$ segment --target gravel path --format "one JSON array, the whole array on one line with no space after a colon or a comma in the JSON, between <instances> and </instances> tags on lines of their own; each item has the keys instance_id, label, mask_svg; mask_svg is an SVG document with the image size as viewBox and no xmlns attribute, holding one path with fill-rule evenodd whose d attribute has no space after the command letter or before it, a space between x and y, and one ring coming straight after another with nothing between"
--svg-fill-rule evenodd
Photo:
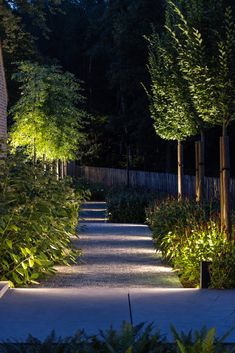
<instances>
[{"instance_id":1,"label":"gravel path","mask_svg":"<svg viewBox=\"0 0 235 353\"><path fill-rule=\"evenodd\" d=\"M80 214L79 237L73 239L75 246L82 249L83 256L79 258L77 264L70 266L57 266L57 274L49 279L41 283L39 287L109 287L175 287L182 287L177 276L168 265L163 263L160 253L156 253L154 249L150 229L145 225L122 224L106 223L106 204L101 202L97 203L89 202L84 204Z\"/></svg>"}]
</instances>

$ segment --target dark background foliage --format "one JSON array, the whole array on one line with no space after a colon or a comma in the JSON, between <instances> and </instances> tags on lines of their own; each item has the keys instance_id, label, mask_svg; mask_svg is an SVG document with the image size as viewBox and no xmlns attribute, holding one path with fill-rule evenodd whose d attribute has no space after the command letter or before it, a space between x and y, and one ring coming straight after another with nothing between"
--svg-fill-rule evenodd
<instances>
[{"instance_id":1,"label":"dark background foliage","mask_svg":"<svg viewBox=\"0 0 235 353\"><path fill-rule=\"evenodd\" d=\"M79 163L101 166L114 167L127 167L128 154L131 168L155 171L176 172L176 146L174 142L167 142L160 139L155 133L150 116L147 97L142 85L149 86L150 80L147 68L148 56L148 45L144 36L150 35L154 27L157 32L162 33L164 22L164 0L37 0L33 1L9 0L1 0L0 5L0 33L4 48L4 56L9 92L9 106L15 103L18 97L19 91L16 83L11 80L11 75L16 69L15 62L23 59L38 61L42 64L56 63L62 65L63 69L74 73L82 83L84 94L87 98L86 104L91 117L84 122L84 129L88 136L78 155ZM206 145L207 175L218 175L218 143L220 132L218 128L212 128L207 133ZM185 172L190 174L194 173L194 137L185 142ZM235 129L232 124L228 130L231 137L231 152L235 146ZM232 174L234 174L234 166L232 162Z\"/></svg>"}]
</instances>

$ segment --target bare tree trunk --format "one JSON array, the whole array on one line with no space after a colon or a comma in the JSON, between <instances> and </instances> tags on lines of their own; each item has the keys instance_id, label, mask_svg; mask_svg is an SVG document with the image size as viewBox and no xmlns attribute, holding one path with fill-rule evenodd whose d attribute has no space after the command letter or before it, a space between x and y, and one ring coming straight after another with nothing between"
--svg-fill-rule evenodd
<instances>
[{"instance_id":1,"label":"bare tree trunk","mask_svg":"<svg viewBox=\"0 0 235 353\"><path fill-rule=\"evenodd\" d=\"M183 147L181 141L178 141L178 149L177 147L178 153L178 199L179 201L182 200L183 196Z\"/></svg>"},{"instance_id":2,"label":"bare tree trunk","mask_svg":"<svg viewBox=\"0 0 235 353\"><path fill-rule=\"evenodd\" d=\"M200 135L201 133L201 138L199 146L199 200L200 202L204 200L205 194L204 180L205 176L205 134L204 130L201 130Z\"/></svg>"},{"instance_id":3,"label":"bare tree trunk","mask_svg":"<svg viewBox=\"0 0 235 353\"><path fill-rule=\"evenodd\" d=\"M199 202L200 200L200 187L199 170L199 141L196 141L195 144L195 187L196 201Z\"/></svg>"},{"instance_id":4,"label":"bare tree trunk","mask_svg":"<svg viewBox=\"0 0 235 353\"><path fill-rule=\"evenodd\" d=\"M231 220L230 197L229 193L230 179L230 169L229 146L229 138L227 135L227 130L226 126L223 126L223 135L220 140L220 150L221 154L220 158L220 162L222 169L220 174L222 179L221 184L222 188L221 197L222 200L221 205L221 228L226 232L227 238L229 241L231 238L232 227Z\"/></svg>"},{"instance_id":5,"label":"bare tree trunk","mask_svg":"<svg viewBox=\"0 0 235 353\"><path fill-rule=\"evenodd\" d=\"M46 158L45 154L43 154L43 167L45 173L47 171Z\"/></svg>"},{"instance_id":6,"label":"bare tree trunk","mask_svg":"<svg viewBox=\"0 0 235 353\"><path fill-rule=\"evenodd\" d=\"M63 179L64 179L64 164L63 160L60 160L60 178Z\"/></svg>"},{"instance_id":7,"label":"bare tree trunk","mask_svg":"<svg viewBox=\"0 0 235 353\"><path fill-rule=\"evenodd\" d=\"M223 179L223 141L221 136L220 139L220 210L221 228L222 232L224 229L224 196Z\"/></svg>"},{"instance_id":8,"label":"bare tree trunk","mask_svg":"<svg viewBox=\"0 0 235 353\"><path fill-rule=\"evenodd\" d=\"M205 135L203 130L201 130L201 137L200 141L195 142L195 152L196 172L196 201L201 202L202 202L205 196L204 184L205 170Z\"/></svg>"},{"instance_id":9,"label":"bare tree trunk","mask_svg":"<svg viewBox=\"0 0 235 353\"><path fill-rule=\"evenodd\" d=\"M58 181L60 177L59 172L59 161L57 158L56 163L56 178Z\"/></svg>"},{"instance_id":10,"label":"bare tree trunk","mask_svg":"<svg viewBox=\"0 0 235 353\"><path fill-rule=\"evenodd\" d=\"M68 173L67 168L67 162L68 161L64 160L64 173L63 171L64 177L67 177Z\"/></svg>"}]
</instances>

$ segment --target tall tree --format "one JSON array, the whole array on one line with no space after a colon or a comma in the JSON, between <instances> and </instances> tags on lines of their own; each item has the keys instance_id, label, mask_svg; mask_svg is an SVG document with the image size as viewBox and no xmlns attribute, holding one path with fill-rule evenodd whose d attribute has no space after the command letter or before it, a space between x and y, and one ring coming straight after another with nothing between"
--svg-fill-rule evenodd
<instances>
[{"instance_id":1,"label":"tall tree","mask_svg":"<svg viewBox=\"0 0 235 353\"><path fill-rule=\"evenodd\" d=\"M13 118L15 122L11 134L11 143L15 148L22 146L26 148L27 153L35 158L45 159L52 161L57 159L66 160L72 160L76 158L79 146L83 138L81 130L81 125L85 114L81 106L84 101L81 91L80 85L72 74L67 72L63 73L60 67L56 66L41 66L36 63L22 62L19 67L19 72L13 76L21 85L21 97L12 110Z\"/></svg>"},{"instance_id":2,"label":"tall tree","mask_svg":"<svg viewBox=\"0 0 235 353\"><path fill-rule=\"evenodd\" d=\"M227 132L227 127L235 117L234 113L235 83L235 74L234 57L235 53L234 38L235 34L234 27L233 15L231 6L227 6L229 2L220 0L214 4L201 1L201 10L204 14L204 18L208 17L208 32L203 31L203 27L193 27L190 23L180 7L170 0L169 5L172 7L175 19L175 29L172 35L175 41L178 52L178 60L181 71L188 83L190 94L196 110L201 119L213 125L221 125L223 135L220 142L221 170L221 216L222 226L230 238L231 234L231 227L229 199L229 150Z\"/></svg>"},{"instance_id":3,"label":"tall tree","mask_svg":"<svg viewBox=\"0 0 235 353\"><path fill-rule=\"evenodd\" d=\"M151 77L151 91L149 94L151 115L154 121L154 126L157 134L164 139L173 140L178 140L178 196L181 200L183 193L182 179L183 175L183 154L181 142L188 137L197 133L198 123L192 108L191 101L188 97L187 86L183 77L178 69L175 57L174 48L172 48L167 35L160 38L158 35L154 34L149 38L150 44L149 69Z\"/></svg>"}]
</instances>

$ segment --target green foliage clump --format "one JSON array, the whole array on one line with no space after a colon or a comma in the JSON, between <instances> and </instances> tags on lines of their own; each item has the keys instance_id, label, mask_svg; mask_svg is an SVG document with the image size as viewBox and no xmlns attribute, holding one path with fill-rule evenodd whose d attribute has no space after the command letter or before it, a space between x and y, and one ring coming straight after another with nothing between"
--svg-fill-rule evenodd
<instances>
[{"instance_id":1,"label":"green foliage clump","mask_svg":"<svg viewBox=\"0 0 235 353\"><path fill-rule=\"evenodd\" d=\"M178 333L176 329L172 326L172 331L177 347L177 352L180 353L223 353L230 352L230 353L234 352L234 348L225 347L224 342L225 338L230 334L226 333L221 339L216 339L216 331L214 327L209 330L204 326L200 331L196 330L194 332L190 331L189 333L185 334L184 332Z\"/></svg>"},{"instance_id":2,"label":"green foliage clump","mask_svg":"<svg viewBox=\"0 0 235 353\"><path fill-rule=\"evenodd\" d=\"M183 285L188 287L198 287L200 280L200 261L211 261L210 269L211 275L211 286L215 288L235 288L235 273L234 269L235 255L234 243L226 241L226 236L219 228L217 210L218 205L214 204L207 204L201 205L193 201L185 200L179 202L175 199L168 199L162 202L159 202L147 210L147 219L152 228L156 247L161 249L163 255L172 265L178 272Z\"/></svg>"},{"instance_id":3,"label":"green foliage clump","mask_svg":"<svg viewBox=\"0 0 235 353\"><path fill-rule=\"evenodd\" d=\"M150 110L156 132L161 138L169 140L183 140L190 136L195 135L198 130L198 122L197 122L184 78L177 67L176 54L171 44L167 35L161 37L157 34L153 34L149 39L149 63L148 67L151 79L151 91L148 95L150 102Z\"/></svg>"},{"instance_id":4,"label":"green foliage clump","mask_svg":"<svg viewBox=\"0 0 235 353\"><path fill-rule=\"evenodd\" d=\"M115 188L109 192L106 197L108 213L110 222L131 223L145 223L145 209L151 201L152 201L157 197L154 193L147 190L123 188Z\"/></svg>"},{"instance_id":5,"label":"green foliage clump","mask_svg":"<svg viewBox=\"0 0 235 353\"><path fill-rule=\"evenodd\" d=\"M45 171L40 165L33 166L21 157L10 155L6 159L1 160L0 181L0 254L1 261L0 274L0 280L8 280L13 285L21 286L33 283L46 274L54 272L53 267L55 263L67 263L74 260L79 253L74 250L70 245L70 236L74 234L78 215L78 208L84 195L74 191L69 178L64 180L57 181L55 176L49 171Z\"/></svg>"},{"instance_id":6,"label":"green foliage clump","mask_svg":"<svg viewBox=\"0 0 235 353\"><path fill-rule=\"evenodd\" d=\"M33 337L29 336L25 343L16 343L4 342L0 347L0 353L73 353L77 352L88 353L235 353L234 346L228 347L223 343L227 335L218 340L215 335L216 333L214 328L208 330L204 327L201 331L190 332L186 334L182 332L178 333L176 329L172 326L172 331L174 339L173 343L168 343L165 337L161 335L159 330L154 331L152 323L148 325L140 324L134 327L125 321L120 330L115 330L111 328L106 331L101 331L99 335L88 336L83 330L78 331L73 337L65 338L57 338L54 332L43 341Z\"/></svg>"},{"instance_id":7,"label":"green foliage clump","mask_svg":"<svg viewBox=\"0 0 235 353\"><path fill-rule=\"evenodd\" d=\"M191 200L185 199L179 202L178 199L173 197L162 200L157 201L153 203L146 209L147 221L151 226L154 232L154 236L157 241L161 242L163 237L170 232L175 232L181 234L183 234L188 227L189 231L195 224L201 224L207 222L212 216L214 219L217 214L218 205L216 203L206 204L202 206L198 202Z\"/></svg>"},{"instance_id":8,"label":"green foliage clump","mask_svg":"<svg viewBox=\"0 0 235 353\"><path fill-rule=\"evenodd\" d=\"M78 188L78 190L83 190L89 194L89 200L94 201L105 201L105 196L107 192L106 188L103 184L99 183L94 183L85 179L76 179L73 184L75 188Z\"/></svg>"},{"instance_id":9,"label":"green foliage clump","mask_svg":"<svg viewBox=\"0 0 235 353\"><path fill-rule=\"evenodd\" d=\"M20 147L24 147L29 155L36 156L41 160L45 158L51 161L56 159L69 160L75 159L79 144L84 137L81 131L81 122L85 115L81 107L84 98L81 94L81 87L74 75L68 72L63 73L59 66L42 66L37 63L25 62L20 62L18 71L13 77L20 85L21 97L11 110L15 123L12 129L11 136L11 143L14 148Z\"/></svg>"},{"instance_id":10,"label":"green foliage clump","mask_svg":"<svg viewBox=\"0 0 235 353\"><path fill-rule=\"evenodd\" d=\"M184 0L176 1L167 0L167 24L166 29L171 38L171 45L175 49L176 57L177 67L183 76L187 84L193 106L195 111L200 119L207 123L227 126L234 118L233 102L234 98L234 38L235 34L234 23L234 16L232 8L226 1L219 1L215 2L207 1L201 1L196 4L194 0L191 0L186 3Z\"/></svg>"}]
</instances>

